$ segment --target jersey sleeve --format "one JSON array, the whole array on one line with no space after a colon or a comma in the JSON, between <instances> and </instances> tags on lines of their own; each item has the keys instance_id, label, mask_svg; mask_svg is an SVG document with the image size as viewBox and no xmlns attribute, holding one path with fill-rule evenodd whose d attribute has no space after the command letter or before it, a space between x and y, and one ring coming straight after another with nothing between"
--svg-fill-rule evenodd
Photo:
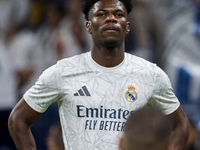
<instances>
[{"instance_id":1,"label":"jersey sleeve","mask_svg":"<svg viewBox=\"0 0 200 150\"><path fill-rule=\"evenodd\" d=\"M61 85L60 82L60 76L57 66L58 68L58 64L56 64L45 70L33 86L25 93L23 97L30 107L31 107L36 111L42 113L46 111L46 110L49 106L50 105L55 102L58 101L61 95L60 88L59 86Z\"/></svg>"},{"instance_id":2,"label":"jersey sleeve","mask_svg":"<svg viewBox=\"0 0 200 150\"><path fill-rule=\"evenodd\" d=\"M152 96L151 97L148 101L148 102L150 105L159 109L166 115L168 115L172 113L180 106L180 102L179 101L175 95L172 88L171 83L167 75L166 74L163 70L156 66L156 70L155 83Z\"/></svg>"}]
</instances>

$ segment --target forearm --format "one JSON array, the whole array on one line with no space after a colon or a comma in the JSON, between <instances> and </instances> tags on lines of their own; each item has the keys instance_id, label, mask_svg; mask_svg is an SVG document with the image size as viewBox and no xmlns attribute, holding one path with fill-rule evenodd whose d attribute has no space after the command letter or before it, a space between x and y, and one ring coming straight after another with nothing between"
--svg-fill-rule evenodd
<instances>
[{"instance_id":1,"label":"forearm","mask_svg":"<svg viewBox=\"0 0 200 150\"><path fill-rule=\"evenodd\" d=\"M23 122L17 121L15 122L11 119L9 119L8 128L9 126L9 131L18 150L36 150L36 146L35 141L34 139L29 125Z\"/></svg>"}]
</instances>

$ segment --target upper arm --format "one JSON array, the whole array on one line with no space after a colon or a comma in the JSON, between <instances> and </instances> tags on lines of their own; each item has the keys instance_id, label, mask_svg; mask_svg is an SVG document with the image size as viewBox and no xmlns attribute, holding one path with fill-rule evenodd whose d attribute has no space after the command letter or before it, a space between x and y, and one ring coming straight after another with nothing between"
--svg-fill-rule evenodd
<instances>
[{"instance_id":1,"label":"upper arm","mask_svg":"<svg viewBox=\"0 0 200 150\"><path fill-rule=\"evenodd\" d=\"M180 124L184 126L185 126L186 129L189 128L189 122L186 115L185 115L184 111L183 111L181 106L179 106L177 110L176 110L172 113L168 115L174 126L174 127Z\"/></svg>"},{"instance_id":2,"label":"upper arm","mask_svg":"<svg viewBox=\"0 0 200 150\"><path fill-rule=\"evenodd\" d=\"M9 125L12 125L10 124L18 122L25 123L30 126L31 125L40 117L42 113L40 113L34 110L28 105L24 99L23 97L14 108L11 113L9 119Z\"/></svg>"},{"instance_id":3,"label":"upper arm","mask_svg":"<svg viewBox=\"0 0 200 150\"><path fill-rule=\"evenodd\" d=\"M179 108L172 113L173 114L168 115L171 120L173 124L173 132L171 141L169 147L170 150L173 149L173 150L177 149L175 150L180 150L184 149L185 146L187 142L189 135L189 122L186 116L181 107L180 105Z\"/></svg>"},{"instance_id":4,"label":"upper arm","mask_svg":"<svg viewBox=\"0 0 200 150\"><path fill-rule=\"evenodd\" d=\"M30 127L41 115L42 114L34 110L28 105L24 99L23 97L14 108L11 113L9 117L8 124L9 131L12 138L16 145L17 149L25 150L29 149L34 150L36 150L36 145L34 139L34 138L30 129Z\"/></svg>"}]
</instances>

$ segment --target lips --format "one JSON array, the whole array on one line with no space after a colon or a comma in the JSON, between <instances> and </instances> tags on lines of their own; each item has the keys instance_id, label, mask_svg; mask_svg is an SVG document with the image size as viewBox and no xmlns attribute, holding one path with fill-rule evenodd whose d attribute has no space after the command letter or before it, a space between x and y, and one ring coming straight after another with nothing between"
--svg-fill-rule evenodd
<instances>
[{"instance_id":1,"label":"lips","mask_svg":"<svg viewBox=\"0 0 200 150\"><path fill-rule=\"evenodd\" d=\"M105 26L104 31L118 31L118 28L114 26L108 26L110 27L106 27Z\"/></svg>"}]
</instances>

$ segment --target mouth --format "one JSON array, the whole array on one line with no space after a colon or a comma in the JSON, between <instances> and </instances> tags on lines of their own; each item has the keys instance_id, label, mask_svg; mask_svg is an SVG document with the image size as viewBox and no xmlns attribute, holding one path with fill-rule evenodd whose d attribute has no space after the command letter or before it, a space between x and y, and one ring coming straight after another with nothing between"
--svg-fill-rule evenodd
<instances>
[{"instance_id":1,"label":"mouth","mask_svg":"<svg viewBox=\"0 0 200 150\"><path fill-rule=\"evenodd\" d=\"M117 32L118 30L119 29L114 26L108 26L110 27L106 27L104 30L104 31L109 32Z\"/></svg>"}]
</instances>

